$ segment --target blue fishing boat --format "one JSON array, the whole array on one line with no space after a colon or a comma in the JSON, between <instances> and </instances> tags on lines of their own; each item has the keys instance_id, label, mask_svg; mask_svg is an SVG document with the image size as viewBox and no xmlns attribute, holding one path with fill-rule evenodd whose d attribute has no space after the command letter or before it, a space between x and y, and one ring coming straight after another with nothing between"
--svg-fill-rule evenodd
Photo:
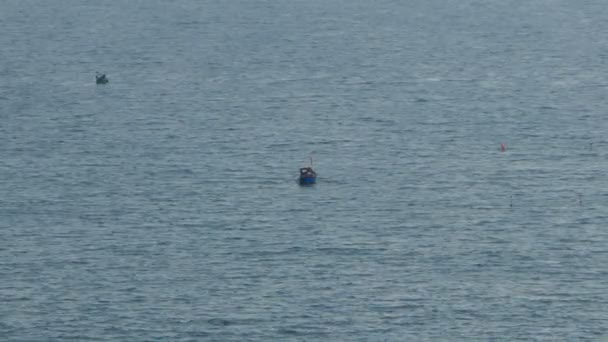
<instances>
[{"instance_id":1,"label":"blue fishing boat","mask_svg":"<svg viewBox=\"0 0 608 342\"><path fill-rule=\"evenodd\" d=\"M317 173L313 170L312 166L313 162L312 161L312 156L310 159L310 166L308 166L300 168L299 183L301 185L311 185L316 183Z\"/></svg>"},{"instance_id":2,"label":"blue fishing boat","mask_svg":"<svg viewBox=\"0 0 608 342\"><path fill-rule=\"evenodd\" d=\"M304 168L300 168L300 172L299 181L300 185L311 185L316 183L317 174L316 173L312 168L313 167L302 167Z\"/></svg>"}]
</instances>

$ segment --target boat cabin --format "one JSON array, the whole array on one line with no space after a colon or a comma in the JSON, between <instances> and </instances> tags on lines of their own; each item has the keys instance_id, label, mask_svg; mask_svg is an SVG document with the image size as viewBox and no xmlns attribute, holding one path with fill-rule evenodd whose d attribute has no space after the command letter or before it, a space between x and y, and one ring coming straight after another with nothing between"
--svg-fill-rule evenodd
<instances>
[{"instance_id":1,"label":"boat cabin","mask_svg":"<svg viewBox=\"0 0 608 342\"><path fill-rule=\"evenodd\" d=\"M304 168L300 168L300 176L301 178L305 178L316 177L316 172L310 167L302 167Z\"/></svg>"}]
</instances>

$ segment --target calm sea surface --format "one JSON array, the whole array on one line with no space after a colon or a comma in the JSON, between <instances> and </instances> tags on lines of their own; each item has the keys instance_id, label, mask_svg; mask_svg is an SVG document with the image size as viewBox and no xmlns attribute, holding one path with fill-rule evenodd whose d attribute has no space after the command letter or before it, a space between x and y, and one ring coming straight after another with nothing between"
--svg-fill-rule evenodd
<instances>
[{"instance_id":1,"label":"calm sea surface","mask_svg":"<svg viewBox=\"0 0 608 342\"><path fill-rule=\"evenodd\" d=\"M0 5L0 336L7 341L365 341L608 340L608 73L608 3L602 0L576 1L564 0L320 1L3 0ZM298 170L312 154L319 184L304 189L296 184ZM94 72L107 73L110 84L95 85Z\"/></svg>"}]
</instances>

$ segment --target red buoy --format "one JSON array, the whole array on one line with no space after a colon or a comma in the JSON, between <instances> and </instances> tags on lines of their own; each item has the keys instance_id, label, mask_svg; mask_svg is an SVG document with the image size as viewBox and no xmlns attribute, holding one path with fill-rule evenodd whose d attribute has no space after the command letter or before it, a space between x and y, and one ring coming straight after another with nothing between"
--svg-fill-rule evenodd
<instances>
[{"instance_id":1,"label":"red buoy","mask_svg":"<svg viewBox=\"0 0 608 342\"><path fill-rule=\"evenodd\" d=\"M500 148L501 152L505 152L506 150L506 145L503 143L501 143L501 147Z\"/></svg>"}]
</instances>

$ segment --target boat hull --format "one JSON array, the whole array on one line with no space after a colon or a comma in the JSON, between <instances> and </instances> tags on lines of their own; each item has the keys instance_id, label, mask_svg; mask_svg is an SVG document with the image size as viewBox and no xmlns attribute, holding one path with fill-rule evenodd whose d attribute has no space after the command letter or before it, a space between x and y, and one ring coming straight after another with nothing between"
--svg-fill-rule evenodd
<instances>
[{"instance_id":1,"label":"boat hull","mask_svg":"<svg viewBox=\"0 0 608 342\"><path fill-rule=\"evenodd\" d=\"M300 177L299 182L300 185L312 185L316 183L316 177Z\"/></svg>"}]
</instances>

